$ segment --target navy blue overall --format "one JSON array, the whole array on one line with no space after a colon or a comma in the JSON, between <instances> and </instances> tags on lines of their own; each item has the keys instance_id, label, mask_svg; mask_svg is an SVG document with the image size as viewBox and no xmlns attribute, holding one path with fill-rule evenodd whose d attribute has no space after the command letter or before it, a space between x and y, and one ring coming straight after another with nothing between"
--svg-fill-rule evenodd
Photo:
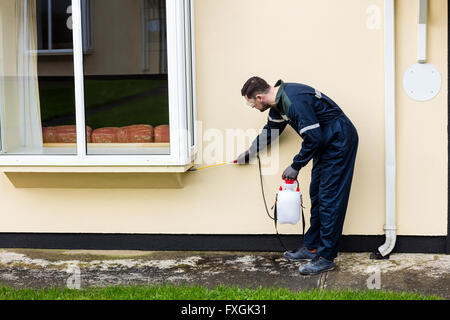
<instances>
[{"instance_id":1,"label":"navy blue overall","mask_svg":"<svg viewBox=\"0 0 450 320\"><path fill-rule=\"evenodd\" d=\"M275 86L279 88L276 100L277 106L270 109L268 121L263 131L253 143L252 147L259 150L270 144L271 140L278 138L270 134L275 129L281 134L288 124L303 138L301 150L293 159L292 167L299 170L306 165L312 159L313 165L310 189L311 207L310 227L304 237L303 245L310 249L317 249L320 256L331 261L337 256L339 240L341 236L349 198L358 144L358 134L354 126L335 102L322 93L304 84L286 83L280 80Z\"/></svg>"}]
</instances>

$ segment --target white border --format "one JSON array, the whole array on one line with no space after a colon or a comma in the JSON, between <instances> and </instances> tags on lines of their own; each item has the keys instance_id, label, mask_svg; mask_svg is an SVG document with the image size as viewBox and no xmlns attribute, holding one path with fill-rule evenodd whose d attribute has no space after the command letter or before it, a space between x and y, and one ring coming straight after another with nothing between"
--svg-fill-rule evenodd
<instances>
[{"instance_id":1,"label":"white border","mask_svg":"<svg viewBox=\"0 0 450 320\"><path fill-rule=\"evenodd\" d=\"M186 100L185 51L184 40L185 34L184 21L184 4L186 0L180 1L166 0L168 72L170 133L171 140L170 147L170 155L87 155L86 150L86 144L84 124L84 96L83 53L81 19L81 0L72 0L72 7L74 50L75 96L78 143L77 148L77 155L15 155L1 154L0 159L0 166L160 166L164 165L175 166L182 166L190 163L188 134L186 124L187 109Z\"/></svg>"}]
</instances>

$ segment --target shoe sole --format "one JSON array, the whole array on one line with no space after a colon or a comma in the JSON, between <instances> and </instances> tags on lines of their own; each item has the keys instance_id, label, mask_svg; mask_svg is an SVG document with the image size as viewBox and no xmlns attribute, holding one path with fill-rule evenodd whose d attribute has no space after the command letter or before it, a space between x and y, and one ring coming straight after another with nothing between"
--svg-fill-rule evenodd
<instances>
[{"instance_id":1,"label":"shoe sole","mask_svg":"<svg viewBox=\"0 0 450 320\"><path fill-rule=\"evenodd\" d=\"M300 271L298 272L302 275L317 275L323 273L323 272L332 271L336 268L335 267L331 267L331 268L326 269L316 272L303 272L303 273Z\"/></svg>"},{"instance_id":2,"label":"shoe sole","mask_svg":"<svg viewBox=\"0 0 450 320\"><path fill-rule=\"evenodd\" d=\"M310 260L309 261L313 259L314 258L307 258L291 259L286 257L282 257L286 260L292 262L299 262L306 261Z\"/></svg>"}]
</instances>

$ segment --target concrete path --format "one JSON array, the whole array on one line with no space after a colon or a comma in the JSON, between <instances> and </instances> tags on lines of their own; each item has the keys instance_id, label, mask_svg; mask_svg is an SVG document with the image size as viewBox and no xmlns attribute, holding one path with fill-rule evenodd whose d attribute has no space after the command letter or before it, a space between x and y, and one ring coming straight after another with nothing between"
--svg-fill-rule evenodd
<instances>
[{"instance_id":1,"label":"concrete path","mask_svg":"<svg viewBox=\"0 0 450 320\"><path fill-rule=\"evenodd\" d=\"M281 258L281 253L265 252L164 252L118 251L44 250L14 249L0 249L0 285L6 285L18 288L28 288L66 287L73 288L100 287L112 285L148 285L164 283L185 284L198 284L213 288L219 284L230 286L235 285L252 288L261 287L280 287L294 290L317 289L349 289L399 291L415 292L450 299L450 255L426 254L392 254L390 260L371 260L368 253L341 253L336 260L336 270L315 276L301 276L297 270L301 263L292 263Z\"/></svg>"}]
</instances>

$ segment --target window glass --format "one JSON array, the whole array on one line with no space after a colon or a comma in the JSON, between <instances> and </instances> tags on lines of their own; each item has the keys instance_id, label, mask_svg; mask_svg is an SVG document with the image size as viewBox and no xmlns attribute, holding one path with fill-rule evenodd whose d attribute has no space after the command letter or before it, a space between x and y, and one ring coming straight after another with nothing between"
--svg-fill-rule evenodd
<instances>
[{"instance_id":1,"label":"window glass","mask_svg":"<svg viewBox=\"0 0 450 320\"><path fill-rule=\"evenodd\" d=\"M92 37L93 47L92 53L84 57L85 112L86 124L93 130L87 137L87 154L169 154L170 140L167 63L166 16L165 0L147 0L141 1L119 0L91 0ZM83 29L87 27L83 24Z\"/></svg>"},{"instance_id":2,"label":"window glass","mask_svg":"<svg viewBox=\"0 0 450 320\"><path fill-rule=\"evenodd\" d=\"M49 37L48 39L49 33L49 13L48 0L37 0L36 4L37 6L37 30L38 50L49 50Z\"/></svg>"},{"instance_id":3,"label":"window glass","mask_svg":"<svg viewBox=\"0 0 450 320\"><path fill-rule=\"evenodd\" d=\"M28 155L45 154L76 154L76 146L75 109L73 65L73 56L59 57L51 56L37 57L38 43L44 45L47 40L44 36L38 40L39 29L46 27L44 22L39 26L39 21L45 21L45 6L39 7L39 0L1 0L0 5L0 79L2 99L1 104L2 152L6 154L23 154ZM66 34L71 34L71 30L64 26Z\"/></svg>"},{"instance_id":4,"label":"window glass","mask_svg":"<svg viewBox=\"0 0 450 320\"><path fill-rule=\"evenodd\" d=\"M40 54L67 54L73 52L73 46L72 27L73 21L71 0L32 0L36 1L37 13L37 29L38 49ZM82 18L85 25L83 37L83 48L85 53L89 51L92 47L90 35L90 0L81 0L82 8Z\"/></svg>"},{"instance_id":5,"label":"window glass","mask_svg":"<svg viewBox=\"0 0 450 320\"><path fill-rule=\"evenodd\" d=\"M71 0L35 0L37 9L37 28L38 48L39 52L55 50L67 50L72 51L73 47L72 36L72 11Z\"/></svg>"},{"instance_id":6,"label":"window glass","mask_svg":"<svg viewBox=\"0 0 450 320\"><path fill-rule=\"evenodd\" d=\"M51 30L52 36L52 49L73 49L72 40L72 31L71 33L72 25L72 11L71 0L52 0L51 10L52 16L52 26Z\"/></svg>"}]
</instances>

